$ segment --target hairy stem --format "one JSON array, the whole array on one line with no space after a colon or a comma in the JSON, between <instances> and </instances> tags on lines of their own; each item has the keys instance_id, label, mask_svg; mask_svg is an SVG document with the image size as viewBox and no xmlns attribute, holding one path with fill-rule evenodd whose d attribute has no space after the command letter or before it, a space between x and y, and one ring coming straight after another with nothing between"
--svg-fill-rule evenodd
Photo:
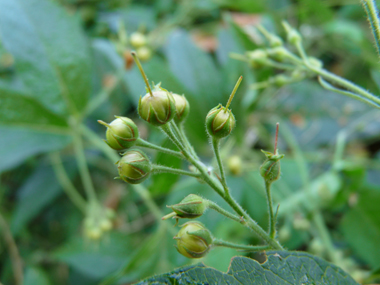
<instances>
[{"instance_id":1,"label":"hairy stem","mask_svg":"<svg viewBox=\"0 0 380 285\"><path fill-rule=\"evenodd\" d=\"M156 164L152 165L154 174L155 173L170 173L180 175L185 175L197 178L201 177L201 175L200 173L196 173L180 169L173 168L165 166L159 165L154 165Z\"/></svg>"},{"instance_id":2,"label":"hairy stem","mask_svg":"<svg viewBox=\"0 0 380 285\"><path fill-rule=\"evenodd\" d=\"M378 11L375 0L362 0L362 3L365 10L367 14L368 20L370 24L372 32L374 37L378 55L380 55L380 24L379 20Z\"/></svg>"},{"instance_id":3,"label":"hairy stem","mask_svg":"<svg viewBox=\"0 0 380 285\"><path fill-rule=\"evenodd\" d=\"M3 216L2 216L0 211L0 226L2 234L3 234L4 240L8 248L14 276L15 282L16 285L23 285L23 263L18 250L16 243L14 239L7 223Z\"/></svg>"},{"instance_id":4,"label":"hairy stem","mask_svg":"<svg viewBox=\"0 0 380 285\"><path fill-rule=\"evenodd\" d=\"M213 137L212 140L212 144L214 152L216 158L220 173L221 177L221 182L224 188L224 191L226 196L230 196L229 190L227 186L225 174L223 164L220 153L219 146L220 140L216 138Z\"/></svg>"},{"instance_id":5,"label":"hairy stem","mask_svg":"<svg viewBox=\"0 0 380 285\"><path fill-rule=\"evenodd\" d=\"M265 181L265 188L266 192L267 200L269 215L269 231L268 229L269 235L272 239L273 238L275 237L276 233L275 225L276 223L274 215L272 198L271 195L271 183L269 183Z\"/></svg>"},{"instance_id":6,"label":"hairy stem","mask_svg":"<svg viewBox=\"0 0 380 285\"><path fill-rule=\"evenodd\" d=\"M84 213L86 212L86 203L85 199L81 196L75 187L71 182L71 181L66 172L61 159L59 152L54 152L54 153L49 154L52 165L53 168L57 178L61 186L71 201L78 209Z\"/></svg>"},{"instance_id":7,"label":"hairy stem","mask_svg":"<svg viewBox=\"0 0 380 285\"><path fill-rule=\"evenodd\" d=\"M215 239L213 242L213 246L218 246L231 248L243 250L248 252L261 251L267 250L271 248L267 245L261 246L243 245L225 241L219 239Z\"/></svg>"},{"instance_id":8,"label":"hairy stem","mask_svg":"<svg viewBox=\"0 0 380 285\"><path fill-rule=\"evenodd\" d=\"M283 249L281 245L276 240L272 238L254 221L232 197L224 195L224 190L218 182L210 175L205 167L201 162L197 160L191 155L187 151L176 137L171 129L168 125L161 126L161 128L183 153L187 160L191 163L201 172L203 180L223 198L246 223L247 227L251 229L261 238L271 246L271 248L281 250Z\"/></svg>"},{"instance_id":9,"label":"hairy stem","mask_svg":"<svg viewBox=\"0 0 380 285\"><path fill-rule=\"evenodd\" d=\"M208 208L212 209L223 215L228 218L235 221L240 223L244 223L244 220L240 217L233 214L227 211L221 207L219 206L215 203L213 201L207 200L208 206Z\"/></svg>"},{"instance_id":10,"label":"hairy stem","mask_svg":"<svg viewBox=\"0 0 380 285\"><path fill-rule=\"evenodd\" d=\"M180 152L176 151L166 148L150 143L140 138L138 140L137 138L136 146L139 146L152 149L155 150L168 154L175 156L181 159L185 159L185 158Z\"/></svg>"}]
</instances>

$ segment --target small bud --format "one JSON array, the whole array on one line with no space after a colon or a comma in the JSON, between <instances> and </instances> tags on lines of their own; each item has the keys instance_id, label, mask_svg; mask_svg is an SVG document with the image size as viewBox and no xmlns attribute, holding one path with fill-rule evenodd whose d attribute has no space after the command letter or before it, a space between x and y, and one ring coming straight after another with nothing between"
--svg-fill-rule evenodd
<instances>
[{"instance_id":1,"label":"small bud","mask_svg":"<svg viewBox=\"0 0 380 285\"><path fill-rule=\"evenodd\" d=\"M310 224L309 220L306 219L302 217L295 217L295 219L293 221L293 225L294 229L304 231L306 231L310 229Z\"/></svg>"},{"instance_id":2,"label":"small bud","mask_svg":"<svg viewBox=\"0 0 380 285\"><path fill-rule=\"evenodd\" d=\"M301 69L294 69L296 70L292 71L291 75L291 79L294 81L299 81L305 78L306 76L305 71Z\"/></svg>"},{"instance_id":3,"label":"small bud","mask_svg":"<svg viewBox=\"0 0 380 285\"><path fill-rule=\"evenodd\" d=\"M105 231L110 231L112 228L112 222L110 220L105 218L106 219L102 219L99 224L100 227L102 231L107 232Z\"/></svg>"},{"instance_id":4,"label":"small bud","mask_svg":"<svg viewBox=\"0 0 380 285\"><path fill-rule=\"evenodd\" d=\"M236 175L240 175L242 172L242 161L240 157L241 156L236 155L232 155L234 156L229 157L227 161L227 164L228 168L232 174Z\"/></svg>"},{"instance_id":5,"label":"small bud","mask_svg":"<svg viewBox=\"0 0 380 285\"><path fill-rule=\"evenodd\" d=\"M141 118L151 124L155 126L161 126L171 121L174 117L176 112L175 101L172 95L165 89L161 88L159 84L152 90L152 94L148 93L142 98L140 97L138 108L138 112Z\"/></svg>"},{"instance_id":6,"label":"small bud","mask_svg":"<svg viewBox=\"0 0 380 285\"><path fill-rule=\"evenodd\" d=\"M184 95L179 95L174 93L172 94L175 101L176 113L174 119L176 123L180 123L184 121L185 121L188 116L190 110L190 106Z\"/></svg>"},{"instance_id":7,"label":"small bud","mask_svg":"<svg viewBox=\"0 0 380 285\"><path fill-rule=\"evenodd\" d=\"M260 167L260 174L264 179L267 183L271 183L279 179L281 171L280 162L280 160L285 156L282 154L275 154L268 152L262 150L262 151L266 156L267 157L263 164Z\"/></svg>"},{"instance_id":8,"label":"small bud","mask_svg":"<svg viewBox=\"0 0 380 285\"><path fill-rule=\"evenodd\" d=\"M227 109L221 105L220 105L210 110L206 117L206 127L208 132L210 136L220 139L229 136L236 124L236 121L234 116L231 111L232 110Z\"/></svg>"},{"instance_id":9,"label":"small bud","mask_svg":"<svg viewBox=\"0 0 380 285\"><path fill-rule=\"evenodd\" d=\"M294 30L296 29L292 29L288 32L287 39L287 40L290 44L295 45L296 45L302 41L302 38L298 31Z\"/></svg>"},{"instance_id":10,"label":"small bud","mask_svg":"<svg viewBox=\"0 0 380 285\"><path fill-rule=\"evenodd\" d=\"M207 254L211 247L213 240L212 234L210 232L204 225L198 222L186 222L182 227L178 234L173 238L177 240L177 248L178 252L185 256L189 258L199 258L203 257Z\"/></svg>"},{"instance_id":11,"label":"small bud","mask_svg":"<svg viewBox=\"0 0 380 285\"><path fill-rule=\"evenodd\" d=\"M314 57L308 57L309 64L316 68L322 68L323 66L323 62L320 60Z\"/></svg>"},{"instance_id":12,"label":"small bud","mask_svg":"<svg viewBox=\"0 0 380 285\"><path fill-rule=\"evenodd\" d=\"M167 215L162 218L163 220L167 219L171 217L178 219L179 218L184 218L193 219L199 217L204 213L207 208L207 200L205 200L201 197L197 195L193 194L191 194L186 197L179 203L174 205L168 206L167 207L172 209L174 211L173 212Z\"/></svg>"},{"instance_id":13,"label":"small bud","mask_svg":"<svg viewBox=\"0 0 380 285\"><path fill-rule=\"evenodd\" d=\"M267 49L267 52L268 56L278 61L282 61L289 56L289 51L285 48L282 46L278 46L280 47L270 48L272 49Z\"/></svg>"},{"instance_id":14,"label":"small bud","mask_svg":"<svg viewBox=\"0 0 380 285\"><path fill-rule=\"evenodd\" d=\"M152 52L150 48L145 46L141 47L136 50L137 55L141 61L145 61L149 60L152 56Z\"/></svg>"},{"instance_id":15,"label":"small bud","mask_svg":"<svg viewBox=\"0 0 380 285\"><path fill-rule=\"evenodd\" d=\"M147 39L145 35L139 32L135 32L130 35L130 41L131 45L135 48L138 48L146 45L147 41Z\"/></svg>"},{"instance_id":16,"label":"small bud","mask_svg":"<svg viewBox=\"0 0 380 285\"><path fill-rule=\"evenodd\" d=\"M116 150L123 150L131 147L135 145L136 141L139 137L139 132L137 127L135 123L130 119L126 117L117 117L116 115L116 119L109 124L99 120L98 122L103 125L107 127L106 136L106 143L112 148Z\"/></svg>"},{"instance_id":17,"label":"small bud","mask_svg":"<svg viewBox=\"0 0 380 285\"><path fill-rule=\"evenodd\" d=\"M283 42L281 38L275 35L270 35L269 40L269 45L272 47L278 47L283 45Z\"/></svg>"},{"instance_id":18,"label":"small bud","mask_svg":"<svg viewBox=\"0 0 380 285\"><path fill-rule=\"evenodd\" d=\"M291 78L285 75L281 74L280 74L273 77L272 77L270 81L274 83L276 86L281 87L287 84L291 83Z\"/></svg>"},{"instance_id":19,"label":"small bud","mask_svg":"<svg viewBox=\"0 0 380 285\"><path fill-rule=\"evenodd\" d=\"M255 50L247 53L247 56L250 61L251 66L254 68L259 68L265 65L268 57L267 52L261 49L257 49Z\"/></svg>"},{"instance_id":20,"label":"small bud","mask_svg":"<svg viewBox=\"0 0 380 285\"><path fill-rule=\"evenodd\" d=\"M220 104L216 107L210 110L206 117L206 128L208 132L211 137L218 140L222 138L226 137L231 133L235 126L236 122L235 118L231 111L229 107L240 84L243 78L244 77L240 76L232 91L225 108Z\"/></svg>"},{"instance_id":21,"label":"small bud","mask_svg":"<svg viewBox=\"0 0 380 285\"><path fill-rule=\"evenodd\" d=\"M310 242L309 247L309 251L314 254L320 256L322 256L325 250L325 247L320 238L315 238Z\"/></svg>"},{"instance_id":22,"label":"small bud","mask_svg":"<svg viewBox=\"0 0 380 285\"><path fill-rule=\"evenodd\" d=\"M138 184L142 182L148 178L152 170L152 166L146 154L139 150L133 149L135 150L130 150L124 153L123 156L118 163L118 171L121 179L128 183L133 184Z\"/></svg>"}]
</instances>

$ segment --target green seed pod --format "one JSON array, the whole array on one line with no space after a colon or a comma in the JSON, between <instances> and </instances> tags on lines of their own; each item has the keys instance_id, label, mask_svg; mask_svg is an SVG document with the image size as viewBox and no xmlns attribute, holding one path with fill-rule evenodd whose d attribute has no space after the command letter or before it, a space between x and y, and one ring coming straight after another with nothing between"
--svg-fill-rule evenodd
<instances>
[{"instance_id":1,"label":"green seed pod","mask_svg":"<svg viewBox=\"0 0 380 285\"><path fill-rule=\"evenodd\" d=\"M139 132L137 127L135 123L130 119L126 117L122 117L114 116L117 118L108 124L100 120L98 120L99 123L107 127L106 136L106 143L112 148L116 150L123 150L131 147L135 145L136 141L139 137Z\"/></svg>"},{"instance_id":2,"label":"green seed pod","mask_svg":"<svg viewBox=\"0 0 380 285\"><path fill-rule=\"evenodd\" d=\"M151 124L155 126L161 126L171 121L175 117L176 109L175 105L175 101L172 95L166 90L161 88L158 83L152 91L152 94L148 93L142 98L140 97L138 108L138 112L141 118Z\"/></svg>"},{"instance_id":3,"label":"green seed pod","mask_svg":"<svg viewBox=\"0 0 380 285\"><path fill-rule=\"evenodd\" d=\"M210 110L206 117L206 128L210 136L219 139L227 137L231 133L235 126L236 122L235 118L231 111L225 107L224 108L221 104L216 107Z\"/></svg>"},{"instance_id":4,"label":"green seed pod","mask_svg":"<svg viewBox=\"0 0 380 285\"><path fill-rule=\"evenodd\" d=\"M282 154L275 154L268 152L262 150L262 151L266 156L267 157L263 164L260 167L260 173L261 175L267 183L271 183L279 179L281 171L280 162L280 160L285 156Z\"/></svg>"},{"instance_id":5,"label":"green seed pod","mask_svg":"<svg viewBox=\"0 0 380 285\"><path fill-rule=\"evenodd\" d=\"M141 47L139 47L136 51L136 52L138 56L141 61L145 61L149 60L152 56L152 52L150 48L145 46Z\"/></svg>"},{"instance_id":6,"label":"green seed pod","mask_svg":"<svg viewBox=\"0 0 380 285\"><path fill-rule=\"evenodd\" d=\"M184 122L188 116L190 110L190 106L184 95L180 95L173 93L172 95L175 101L176 113L175 117L174 118L175 122L178 123Z\"/></svg>"},{"instance_id":7,"label":"green seed pod","mask_svg":"<svg viewBox=\"0 0 380 285\"><path fill-rule=\"evenodd\" d=\"M121 179L128 183L133 184L138 184L142 182L148 178L152 170L152 166L146 154L139 150L133 149L134 150L129 150L123 154L123 156L118 163L118 171Z\"/></svg>"},{"instance_id":8,"label":"green seed pod","mask_svg":"<svg viewBox=\"0 0 380 285\"><path fill-rule=\"evenodd\" d=\"M189 258L200 258L205 256L209 251L211 247L213 240L212 234L210 232L204 225L198 222L186 222L182 227L178 234L173 238L177 240L177 248L178 252L185 256Z\"/></svg>"},{"instance_id":9,"label":"green seed pod","mask_svg":"<svg viewBox=\"0 0 380 285\"><path fill-rule=\"evenodd\" d=\"M172 209L174 211L173 212L167 215L162 218L164 220L172 217L177 219L180 218L184 218L193 219L199 217L204 213L208 206L208 201L199 196L194 194L191 194L186 197L179 203L174 205L168 206L167 207Z\"/></svg>"}]
</instances>

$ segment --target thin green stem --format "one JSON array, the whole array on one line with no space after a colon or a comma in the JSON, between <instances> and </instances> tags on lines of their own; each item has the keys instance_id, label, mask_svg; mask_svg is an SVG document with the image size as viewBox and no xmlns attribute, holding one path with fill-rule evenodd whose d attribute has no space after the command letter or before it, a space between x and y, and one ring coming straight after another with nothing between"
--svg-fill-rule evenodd
<instances>
[{"instance_id":1,"label":"thin green stem","mask_svg":"<svg viewBox=\"0 0 380 285\"><path fill-rule=\"evenodd\" d=\"M234 87L234 88L229 98L225 108L225 112L227 112L227 110L229 107L239 86L243 78L243 76L240 76Z\"/></svg>"},{"instance_id":2,"label":"thin green stem","mask_svg":"<svg viewBox=\"0 0 380 285\"><path fill-rule=\"evenodd\" d=\"M3 235L5 243L7 246L9 251L9 255L16 285L22 285L24 277L23 272L23 262L19 253L19 251L16 243L9 227L5 219L0 212L0 229L1 229L0 233Z\"/></svg>"},{"instance_id":3,"label":"thin green stem","mask_svg":"<svg viewBox=\"0 0 380 285\"><path fill-rule=\"evenodd\" d=\"M166 148L150 143L140 138L138 138L136 142L136 146L139 146L152 149L155 150L168 154L175 156L181 159L185 159L185 158L180 152L176 151Z\"/></svg>"},{"instance_id":4,"label":"thin green stem","mask_svg":"<svg viewBox=\"0 0 380 285\"><path fill-rule=\"evenodd\" d=\"M341 258L337 254L330 235L323 218L320 212L316 211L313 215L313 221L315 225L319 235L322 241L326 248L326 250L330 260L334 263L338 265L342 264L342 262Z\"/></svg>"},{"instance_id":5,"label":"thin green stem","mask_svg":"<svg viewBox=\"0 0 380 285\"><path fill-rule=\"evenodd\" d=\"M78 209L84 213L86 212L86 203L85 199L81 196L75 187L71 182L71 181L66 172L61 159L59 152L55 152L50 154L50 158L52 165L53 168L57 178L61 186L69 198L72 202Z\"/></svg>"},{"instance_id":6,"label":"thin green stem","mask_svg":"<svg viewBox=\"0 0 380 285\"><path fill-rule=\"evenodd\" d=\"M177 125L173 119L169 124L173 131L173 132L175 135L179 140L185 149L186 148L192 154L191 150L188 145L185 141Z\"/></svg>"},{"instance_id":7,"label":"thin green stem","mask_svg":"<svg viewBox=\"0 0 380 285\"><path fill-rule=\"evenodd\" d=\"M168 173L180 175L186 175L191 177L200 178L201 176L201 174L200 173L196 173L180 169L173 168L165 166L159 165L154 164L153 166L152 164L152 171L155 173Z\"/></svg>"},{"instance_id":8,"label":"thin green stem","mask_svg":"<svg viewBox=\"0 0 380 285\"><path fill-rule=\"evenodd\" d=\"M188 139L184 130L184 127L182 122L179 126L179 131L181 135L182 136L184 141L191 153L195 158L199 160L199 158L194 149L190 143Z\"/></svg>"},{"instance_id":9,"label":"thin green stem","mask_svg":"<svg viewBox=\"0 0 380 285\"><path fill-rule=\"evenodd\" d=\"M235 215L227 211L221 207L219 206L215 203L213 201L207 200L208 208L212 209L223 215L228 218L237 222L243 224L245 223L243 219L241 219L241 217Z\"/></svg>"},{"instance_id":10,"label":"thin green stem","mask_svg":"<svg viewBox=\"0 0 380 285\"><path fill-rule=\"evenodd\" d=\"M218 246L232 248L241 250L249 252L263 251L271 248L267 245L261 246L243 245L225 241L219 239L215 239L212 244L214 246Z\"/></svg>"},{"instance_id":11,"label":"thin green stem","mask_svg":"<svg viewBox=\"0 0 380 285\"><path fill-rule=\"evenodd\" d=\"M362 3L365 10L367 14L368 20L370 24L371 28L375 41L378 54L379 56L380 54L380 24L379 20L378 11L375 0L362 0Z\"/></svg>"},{"instance_id":12,"label":"thin green stem","mask_svg":"<svg viewBox=\"0 0 380 285\"><path fill-rule=\"evenodd\" d=\"M82 139L80 135L80 127L73 127L76 128L73 133L73 139L74 137L73 144L74 142L75 155L77 162L81 178L85 191L86 195L90 202L97 202L97 199L95 191L86 159L83 144Z\"/></svg>"},{"instance_id":13,"label":"thin green stem","mask_svg":"<svg viewBox=\"0 0 380 285\"><path fill-rule=\"evenodd\" d=\"M274 215L273 207L273 203L271 195L271 183L269 183L265 181L265 188L266 192L268 209L269 213L269 228L268 232L270 237L273 238L275 238L276 232L275 225L276 223Z\"/></svg>"},{"instance_id":14,"label":"thin green stem","mask_svg":"<svg viewBox=\"0 0 380 285\"><path fill-rule=\"evenodd\" d=\"M254 231L257 235L270 245L272 249L283 250L282 246L276 240L272 238L254 221L232 197L224 195L224 191L214 178L209 174L207 169L201 162L197 160L191 155L188 152L182 145L176 137L170 127L166 124L161 127L162 129L168 136L177 146L182 152L188 161L196 167L201 173L204 181L222 197L234 210L240 217L246 221L248 227Z\"/></svg>"},{"instance_id":15,"label":"thin green stem","mask_svg":"<svg viewBox=\"0 0 380 285\"><path fill-rule=\"evenodd\" d=\"M148 79L146 75L138 58L136 52L132 51L131 54L135 61L138 67L143 78L150 95L153 97L153 94L150 85L148 81Z\"/></svg>"},{"instance_id":16,"label":"thin green stem","mask_svg":"<svg viewBox=\"0 0 380 285\"><path fill-rule=\"evenodd\" d=\"M226 196L230 196L229 190L227 185L226 180L223 164L221 157L220 152L219 146L220 140L214 137L212 139L212 144L214 152L216 158L220 173L221 177L221 182L224 188L224 191Z\"/></svg>"}]
</instances>

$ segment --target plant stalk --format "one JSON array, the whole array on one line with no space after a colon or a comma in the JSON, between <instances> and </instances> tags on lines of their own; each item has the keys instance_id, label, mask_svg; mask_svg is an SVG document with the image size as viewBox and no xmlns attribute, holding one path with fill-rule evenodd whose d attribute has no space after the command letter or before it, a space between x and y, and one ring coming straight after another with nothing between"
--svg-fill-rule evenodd
<instances>
[{"instance_id":1,"label":"plant stalk","mask_svg":"<svg viewBox=\"0 0 380 285\"><path fill-rule=\"evenodd\" d=\"M180 169L173 168L165 166L155 164L151 166L154 168L152 168L154 173L168 173L180 175L185 175L197 178L198 178L202 177L200 173L196 173Z\"/></svg>"},{"instance_id":2,"label":"plant stalk","mask_svg":"<svg viewBox=\"0 0 380 285\"><path fill-rule=\"evenodd\" d=\"M152 149L155 150L168 154L175 156L181 159L185 159L185 158L180 152L176 151L166 148L150 143L140 138L138 138L136 144L136 146L139 146Z\"/></svg>"},{"instance_id":3,"label":"plant stalk","mask_svg":"<svg viewBox=\"0 0 380 285\"><path fill-rule=\"evenodd\" d=\"M267 200L269 215L269 228L268 232L270 237L273 238L275 238L276 232L275 225L276 223L274 215L272 198L271 195L271 183L265 181L265 188L266 192Z\"/></svg>"},{"instance_id":4,"label":"plant stalk","mask_svg":"<svg viewBox=\"0 0 380 285\"><path fill-rule=\"evenodd\" d=\"M271 248L267 245L260 246L244 245L234 243L225 241L219 239L215 239L212 244L214 246L218 246L232 248L241 250L249 252L262 251L270 249Z\"/></svg>"}]
</instances>

